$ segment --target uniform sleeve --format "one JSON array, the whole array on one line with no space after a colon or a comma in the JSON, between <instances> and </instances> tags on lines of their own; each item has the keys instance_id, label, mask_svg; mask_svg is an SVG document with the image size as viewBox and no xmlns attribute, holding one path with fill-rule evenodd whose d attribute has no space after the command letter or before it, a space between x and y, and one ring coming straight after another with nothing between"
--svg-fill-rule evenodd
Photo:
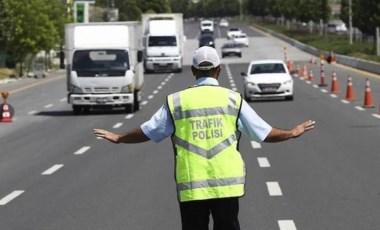
<instances>
[{"instance_id":1,"label":"uniform sleeve","mask_svg":"<svg viewBox=\"0 0 380 230\"><path fill-rule=\"evenodd\" d=\"M238 127L239 131L240 131L251 140L258 141L256 142L261 142L265 139L272 129L272 127L258 115L249 105L245 100L243 100L241 109L238 121Z\"/></svg>"},{"instance_id":2,"label":"uniform sleeve","mask_svg":"<svg viewBox=\"0 0 380 230\"><path fill-rule=\"evenodd\" d=\"M165 104L147 121L140 126L140 127L145 135L150 139L157 143L161 141L167 137L171 136L174 130L172 119L168 108L166 104Z\"/></svg>"}]
</instances>

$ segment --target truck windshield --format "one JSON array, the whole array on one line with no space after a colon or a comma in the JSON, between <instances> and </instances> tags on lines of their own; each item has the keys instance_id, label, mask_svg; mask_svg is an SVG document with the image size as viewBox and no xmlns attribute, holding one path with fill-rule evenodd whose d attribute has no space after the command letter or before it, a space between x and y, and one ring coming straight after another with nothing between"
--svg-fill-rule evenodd
<instances>
[{"instance_id":1,"label":"truck windshield","mask_svg":"<svg viewBox=\"0 0 380 230\"><path fill-rule=\"evenodd\" d=\"M174 36L150 36L149 39L149 46L176 46L177 44L176 37Z\"/></svg>"},{"instance_id":2,"label":"truck windshield","mask_svg":"<svg viewBox=\"0 0 380 230\"><path fill-rule=\"evenodd\" d=\"M125 76L125 71L129 69L129 62L128 53L123 50L79 50L74 53L72 70L77 72L78 77L94 77L121 76L121 77Z\"/></svg>"}]
</instances>

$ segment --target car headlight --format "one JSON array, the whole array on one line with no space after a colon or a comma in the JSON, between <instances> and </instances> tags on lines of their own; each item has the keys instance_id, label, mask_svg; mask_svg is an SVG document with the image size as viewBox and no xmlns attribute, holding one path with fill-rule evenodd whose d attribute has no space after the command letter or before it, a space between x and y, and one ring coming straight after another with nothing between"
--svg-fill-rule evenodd
<instances>
[{"instance_id":1,"label":"car headlight","mask_svg":"<svg viewBox=\"0 0 380 230\"><path fill-rule=\"evenodd\" d=\"M285 85L290 84L292 84L293 81L291 80L287 80L289 81L285 81L283 84Z\"/></svg>"},{"instance_id":2,"label":"car headlight","mask_svg":"<svg viewBox=\"0 0 380 230\"><path fill-rule=\"evenodd\" d=\"M83 90L81 88L74 85L70 84L69 89L70 92L74 94L79 94L83 93Z\"/></svg>"},{"instance_id":3,"label":"car headlight","mask_svg":"<svg viewBox=\"0 0 380 230\"><path fill-rule=\"evenodd\" d=\"M247 82L247 86L250 87L257 85L256 84L252 82Z\"/></svg>"},{"instance_id":4,"label":"car headlight","mask_svg":"<svg viewBox=\"0 0 380 230\"><path fill-rule=\"evenodd\" d=\"M130 84L121 88L121 93L128 93L133 92L134 88L134 85L132 84Z\"/></svg>"}]
</instances>

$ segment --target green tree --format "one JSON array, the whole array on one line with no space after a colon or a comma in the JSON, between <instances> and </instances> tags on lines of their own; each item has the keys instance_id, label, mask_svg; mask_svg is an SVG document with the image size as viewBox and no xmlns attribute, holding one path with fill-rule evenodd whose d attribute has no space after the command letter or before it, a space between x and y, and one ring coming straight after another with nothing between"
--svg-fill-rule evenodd
<instances>
[{"instance_id":1,"label":"green tree","mask_svg":"<svg viewBox=\"0 0 380 230\"><path fill-rule=\"evenodd\" d=\"M138 0L122 0L121 2L120 0L119 14L119 20L122 21L132 21L141 20L141 16L142 12L141 9L138 4Z\"/></svg>"},{"instance_id":2,"label":"green tree","mask_svg":"<svg viewBox=\"0 0 380 230\"><path fill-rule=\"evenodd\" d=\"M352 2L353 16L353 20L355 25L364 33L372 35L375 35L375 31L376 27L380 26L380 4L379 0L374 1L360 0L353 0Z\"/></svg>"},{"instance_id":3,"label":"green tree","mask_svg":"<svg viewBox=\"0 0 380 230\"><path fill-rule=\"evenodd\" d=\"M58 23L55 19L62 15L52 15L57 12L57 8L64 7L62 4L58 4L59 0L37 0L23 1L3 0L4 10L8 16L10 23L7 32L6 49L11 56L20 63L20 76L23 76L23 63L28 55L33 56L42 50L51 50L59 41L63 33L61 30L61 36L59 30L62 26L62 23Z\"/></svg>"}]
</instances>

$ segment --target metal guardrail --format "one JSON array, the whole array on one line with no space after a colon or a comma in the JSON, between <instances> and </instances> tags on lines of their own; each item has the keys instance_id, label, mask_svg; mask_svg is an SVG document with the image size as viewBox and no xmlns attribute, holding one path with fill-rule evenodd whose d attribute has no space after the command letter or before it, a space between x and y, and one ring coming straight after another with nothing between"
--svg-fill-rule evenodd
<instances>
[{"instance_id":1,"label":"metal guardrail","mask_svg":"<svg viewBox=\"0 0 380 230\"><path fill-rule=\"evenodd\" d=\"M351 57L343 55L336 54L336 62L343 65L362 70L366 71L371 73L380 74L380 63L365 60ZM315 48L288 37L282 34L280 34L271 30L257 25L252 25L255 27L266 32L267 33L284 41L303 51L315 56L319 57L321 53L326 55L324 56L328 56L329 52L330 51L319 50Z\"/></svg>"}]
</instances>

